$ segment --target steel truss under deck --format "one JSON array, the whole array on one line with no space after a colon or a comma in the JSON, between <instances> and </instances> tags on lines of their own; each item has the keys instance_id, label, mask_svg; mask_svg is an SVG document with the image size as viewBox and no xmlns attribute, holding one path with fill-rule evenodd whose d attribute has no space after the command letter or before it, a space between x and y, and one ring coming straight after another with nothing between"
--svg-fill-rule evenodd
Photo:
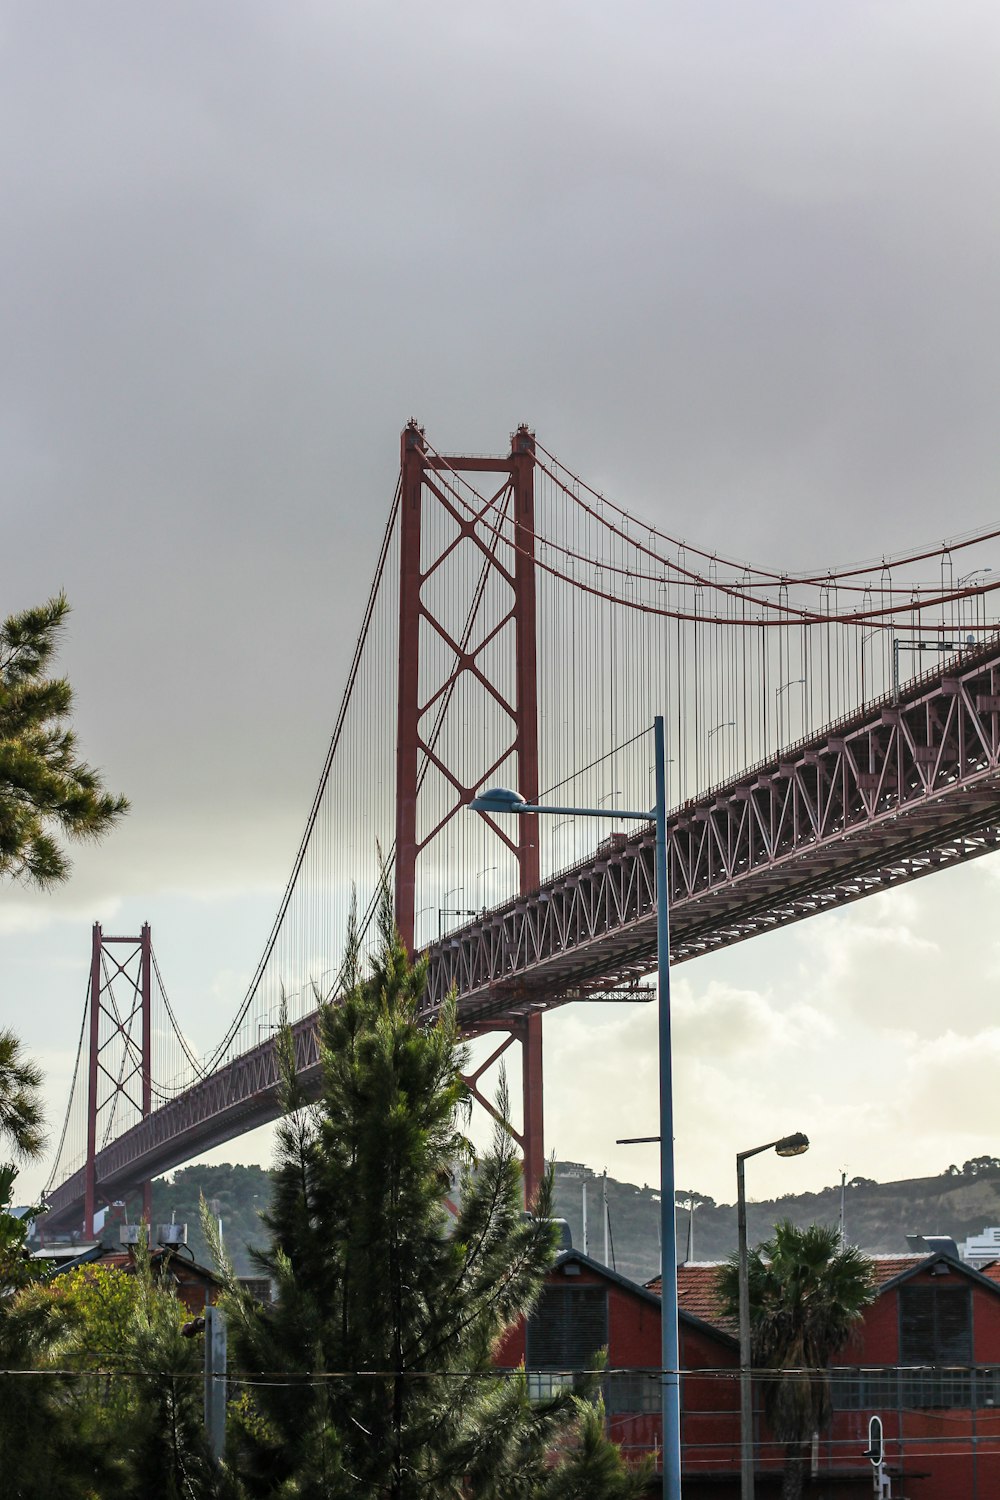
<instances>
[{"instance_id":1,"label":"steel truss under deck","mask_svg":"<svg viewBox=\"0 0 1000 1500\"><path fill-rule=\"evenodd\" d=\"M672 963L678 963L1000 847L1000 656L994 643L908 685L896 702L888 697L672 813L668 824ZM560 873L527 898L517 898L454 933L433 951L428 1002L437 1007L453 985L466 1022L550 1007L595 989L636 983L655 963L654 832L650 828L604 842L596 857Z\"/></svg>"}]
</instances>

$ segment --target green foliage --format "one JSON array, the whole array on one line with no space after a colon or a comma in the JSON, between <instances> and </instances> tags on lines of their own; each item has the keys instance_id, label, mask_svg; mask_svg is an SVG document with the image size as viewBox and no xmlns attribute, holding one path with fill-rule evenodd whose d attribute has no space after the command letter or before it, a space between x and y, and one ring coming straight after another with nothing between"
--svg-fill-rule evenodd
<instances>
[{"instance_id":1,"label":"green foliage","mask_svg":"<svg viewBox=\"0 0 1000 1500\"><path fill-rule=\"evenodd\" d=\"M962 1176L975 1177L1000 1173L1000 1158L984 1155L965 1161L962 1167Z\"/></svg>"},{"instance_id":2,"label":"green foliage","mask_svg":"<svg viewBox=\"0 0 1000 1500\"><path fill-rule=\"evenodd\" d=\"M34 1270L28 1258L27 1241L32 1222L44 1211L40 1206L31 1207L17 1216L12 1212L13 1190L18 1171L12 1164L0 1165L0 1299L34 1280Z\"/></svg>"},{"instance_id":3,"label":"green foliage","mask_svg":"<svg viewBox=\"0 0 1000 1500\"><path fill-rule=\"evenodd\" d=\"M8 617L0 627L0 877L23 880L44 889L67 878L71 867L59 839L99 840L128 809L127 800L104 792L100 774L77 757L75 733L66 723L73 703L68 680L45 677L70 608L64 594L59 594L42 605Z\"/></svg>"},{"instance_id":4,"label":"green foliage","mask_svg":"<svg viewBox=\"0 0 1000 1500\"><path fill-rule=\"evenodd\" d=\"M53 1330L39 1361L53 1368L79 1371L79 1377L65 1386L60 1417L70 1427L82 1452L103 1455L102 1493L112 1493L124 1500L145 1500L151 1492L170 1500L207 1500L219 1492L219 1480L205 1450L202 1411L203 1339L185 1337L182 1331L190 1317L170 1286L156 1280L145 1245L137 1248L135 1272L96 1264L79 1267L36 1289L29 1299L39 1309L47 1304L53 1316Z\"/></svg>"},{"instance_id":5,"label":"green foliage","mask_svg":"<svg viewBox=\"0 0 1000 1500\"><path fill-rule=\"evenodd\" d=\"M203 1418L204 1339L186 1338L181 1330L187 1317L175 1295L155 1282L146 1255L140 1254L138 1279L139 1297L125 1352L135 1371L132 1421L123 1428L119 1424L115 1438L125 1442L127 1457L127 1483L123 1493L127 1500L145 1500L154 1493L163 1500L208 1500L219 1493L219 1480L206 1448Z\"/></svg>"},{"instance_id":6,"label":"green foliage","mask_svg":"<svg viewBox=\"0 0 1000 1500\"><path fill-rule=\"evenodd\" d=\"M604 1409L602 1401L592 1402L578 1401L578 1441L563 1456L561 1462L546 1473L534 1493L542 1500L591 1500L596 1495L605 1500L636 1500L649 1493L653 1462L630 1472L622 1463L614 1445L608 1443L604 1433Z\"/></svg>"},{"instance_id":7,"label":"green foliage","mask_svg":"<svg viewBox=\"0 0 1000 1500\"><path fill-rule=\"evenodd\" d=\"M554 1254L555 1235L549 1219L551 1183L545 1183L532 1216L523 1215L521 1170L508 1129L498 1125L491 1153L473 1170L471 1149L460 1128L467 1099L453 1005L425 1024L418 1015L426 977L425 965L410 966L385 902L382 911L382 948L368 978L358 979L339 1004L320 1007L323 1093L317 1106L307 1107L295 1079L291 1030L279 1034L286 1114L279 1128L273 1199L265 1218L273 1242L255 1258L277 1287L275 1304L264 1309L243 1294L217 1246L229 1289L230 1369L248 1382L230 1411L230 1458L250 1500L323 1500L359 1496L404 1500L466 1496L478 1500L549 1496L548 1448L576 1432L582 1407L568 1394L536 1408L528 1401L523 1377L500 1376L490 1359L503 1332L533 1305ZM584 1423L582 1452L624 1481L618 1451ZM460 1213L451 1221L443 1201L455 1162L464 1163ZM627 1493L598 1483L586 1492L595 1500Z\"/></svg>"},{"instance_id":8,"label":"green foliage","mask_svg":"<svg viewBox=\"0 0 1000 1500\"><path fill-rule=\"evenodd\" d=\"M763 1380L764 1409L775 1438L786 1444L785 1496L799 1495L811 1436L828 1422L832 1411L828 1366L875 1295L872 1262L856 1247L842 1245L837 1230L818 1224L799 1229L786 1219L775 1226L773 1236L749 1253L748 1268L753 1366L770 1372ZM739 1258L734 1255L719 1274L718 1290L729 1317L739 1317Z\"/></svg>"},{"instance_id":9,"label":"green foliage","mask_svg":"<svg viewBox=\"0 0 1000 1500\"><path fill-rule=\"evenodd\" d=\"M35 1159L42 1154L45 1142L44 1117L40 1096L42 1077L41 1069L23 1054L20 1041L10 1028L0 1028L0 1137L21 1158Z\"/></svg>"},{"instance_id":10,"label":"green foliage","mask_svg":"<svg viewBox=\"0 0 1000 1500\"><path fill-rule=\"evenodd\" d=\"M566 1391L546 1401L530 1401L525 1373L521 1370L480 1388L474 1409L458 1414L452 1454L455 1469L464 1473L464 1489L431 1493L461 1494L479 1500L637 1500L647 1495L652 1472L652 1462L630 1469L622 1462L619 1450L605 1437L605 1411L599 1394L600 1372L595 1370L592 1380L578 1380L576 1392Z\"/></svg>"},{"instance_id":11,"label":"green foliage","mask_svg":"<svg viewBox=\"0 0 1000 1500\"><path fill-rule=\"evenodd\" d=\"M100 1453L90 1451L74 1426L68 1404L72 1384L59 1375L44 1372L49 1354L65 1329L65 1315L39 1291L37 1267L27 1258L26 1239L31 1220L41 1210L35 1209L19 1219L9 1211L16 1173L10 1166L0 1169L0 1368L0 1449L4 1500L28 1500L57 1493L71 1500L88 1500L94 1493L93 1482L103 1469Z\"/></svg>"}]
</instances>

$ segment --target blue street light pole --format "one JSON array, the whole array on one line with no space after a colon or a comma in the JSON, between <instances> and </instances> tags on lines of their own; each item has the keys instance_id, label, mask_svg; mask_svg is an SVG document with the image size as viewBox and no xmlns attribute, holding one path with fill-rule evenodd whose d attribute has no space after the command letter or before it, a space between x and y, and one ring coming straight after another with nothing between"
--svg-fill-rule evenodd
<instances>
[{"instance_id":1,"label":"blue street light pole","mask_svg":"<svg viewBox=\"0 0 1000 1500\"><path fill-rule=\"evenodd\" d=\"M654 722L656 805L651 811L553 806L528 804L520 794L504 788L493 788L472 800L472 810L494 813L577 815L647 822L656 820L655 859L658 974L660 1168L662 1270L661 1283L661 1357L664 1500L681 1500L681 1455L678 1308L677 1303L675 1198L669 948L669 918L666 823L667 808L663 717L658 715Z\"/></svg>"}]
</instances>

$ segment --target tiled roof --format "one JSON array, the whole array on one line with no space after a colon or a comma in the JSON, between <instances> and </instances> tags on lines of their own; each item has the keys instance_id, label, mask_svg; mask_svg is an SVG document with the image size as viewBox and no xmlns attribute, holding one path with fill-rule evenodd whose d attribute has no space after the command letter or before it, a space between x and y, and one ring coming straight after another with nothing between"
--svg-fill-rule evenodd
<instances>
[{"instance_id":1,"label":"tiled roof","mask_svg":"<svg viewBox=\"0 0 1000 1500\"><path fill-rule=\"evenodd\" d=\"M718 1275L723 1263L719 1262L693 1262L680 1264L677 1269L678 1305L681 1310L723 1331L732 1333L736 1331L738 1321L723 1316L715 1288ZM658 1276L646 1284L648 1289L656 1295L661 1295L661 1278Z\"/></svg>"},{"instance_id":2,"label":"tiled roof","mask_svg":"<svg viewBox=\"0 0 1000 1500\"><path fill-rule=\"evenodd\" d=\"M878 1255L871 1257L874 1268L876 1287L880 1290L884 1285L928 1260L928 1255L919 1253L894 1256Z\"/></svg>"},{"instance_id":3,"label":"tiled roof","mask_svg":"<svg viewBox=\"0 0 1000 1500\"><path fill-rule=\"evenodd\" d=\"M681 1263L677 1269L678 1303L680 1309L721 1330L732 1333L737 1330L737 1320L722 1315L716 1288L717 1277L724 1262ZM897 1256L872 1256L876 1285L879 1290L890 1281L928 1260L928 1255L912 1254ZM983 1273L1000 1284L1000 1262L986 1269ZM661 1278L658 1276L646 1284L648 1290L661 1296Z\"/></svg>"}]
</instances>

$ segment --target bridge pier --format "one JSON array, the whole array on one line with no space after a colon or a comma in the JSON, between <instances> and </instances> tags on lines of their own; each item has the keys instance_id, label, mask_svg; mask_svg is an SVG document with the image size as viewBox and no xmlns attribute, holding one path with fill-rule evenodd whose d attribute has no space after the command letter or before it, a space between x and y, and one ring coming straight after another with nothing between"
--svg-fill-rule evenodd
<instances>
[{"instance_id":1,"label":"bridge pier","mask_svg":"<svg viewBox=\"0 0 1000 1500\"><path fill-rule=\"evenodd\" d=\"M534 1200L545 1171L543 1097L542 1014L538 1012L525 1017L505 1022L498 1028L505 1036L473 1073L464 1076L464 1080L476 1102L495 1119L500 1121L501 1117L493 1101L479 1089L479 1081L515 1042L520 1044L522 1105L520 1132L508 1121L504 1122L522 1149L525 1205L529 1207ZM473 1028L473 1035L497 1035L497 1030Z\"/></svg>"},{"instance_id":2,"label":"bridge pier","mask_svg":"<svg viewBox=\"0 0 1000 1500\"><path fill-rule=\"evenodd\" d=\"M543 1096L542 1014L536 1013L525 1019L521 1028L522 1080L522 1145L524 1168L525 1199L527 1206L533 1202L545 1171Z\"/></svg>"}]
</instances>

